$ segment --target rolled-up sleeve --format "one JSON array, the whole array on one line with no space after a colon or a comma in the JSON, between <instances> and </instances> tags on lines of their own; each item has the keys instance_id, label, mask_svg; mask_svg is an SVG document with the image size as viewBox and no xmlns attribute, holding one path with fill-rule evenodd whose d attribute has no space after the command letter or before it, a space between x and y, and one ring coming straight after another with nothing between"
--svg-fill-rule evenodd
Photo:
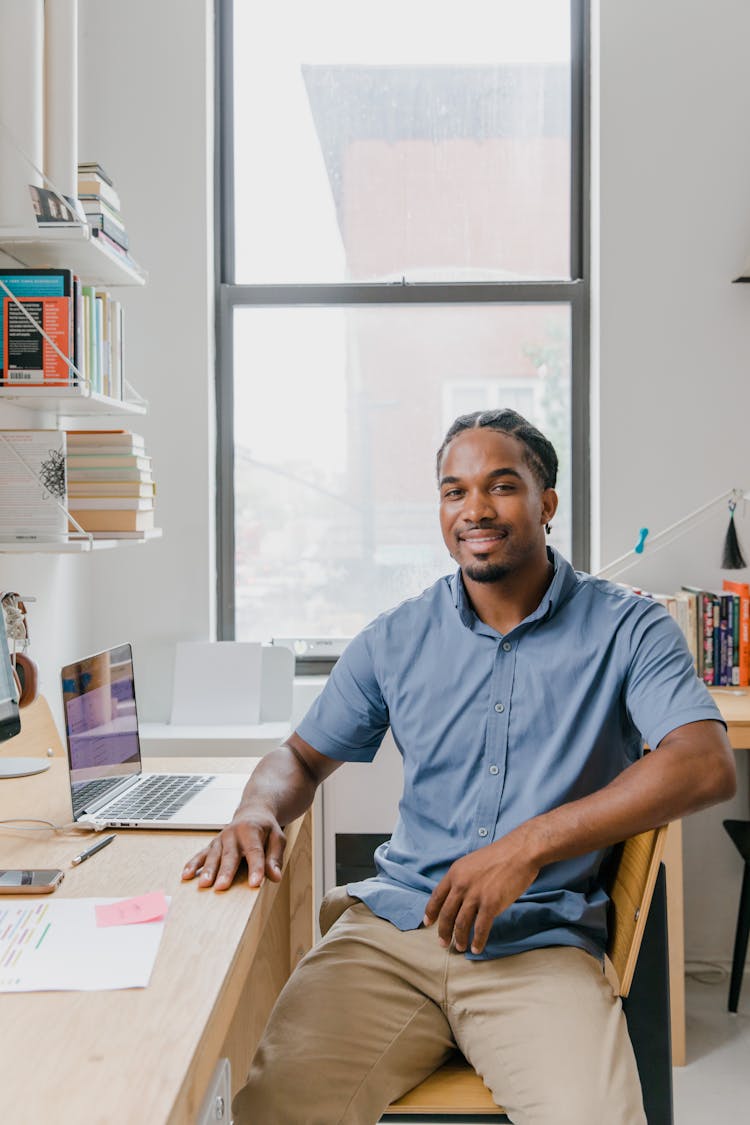
<instances>
[{"instance_id":1,"label":"rolled-up sleeve","mask_svg":"<svg viewBox=\"0 0 750 1125\"><path fill-rule=\"evenodd\" d=\"M697 676L686 641L678 625L664 608L656 603L650 603L635 629L633 653L625 683L625 703L632 721L650 747L655 748L666 735L681 725L702 720L724 721L705 685Z\"/></svg>"},{"instance_id":2,"label":"rolled-up sleeve","mask_svg":"<svg viewBox=\"0 0 750 1125\"><path fill-rule=\"evenodd\" d=\"M389 726L388 709L382 695L375 668L372 651L375 625L368 627L350 642L337 662L323 690L297 727L297 733L318 752L336 760L366 762L372 761Z\"/></svg>"}]
</instances>

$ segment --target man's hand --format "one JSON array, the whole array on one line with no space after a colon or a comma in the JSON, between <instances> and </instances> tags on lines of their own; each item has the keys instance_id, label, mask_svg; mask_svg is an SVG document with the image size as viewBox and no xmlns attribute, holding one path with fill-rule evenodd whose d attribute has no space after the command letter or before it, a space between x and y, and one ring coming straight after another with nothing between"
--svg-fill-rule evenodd
<instances>
[{"instance_id":1,"label":"man's hand","mask_svg":"<svg viewBox=\"0 0 750 1125\"><path fill-rule=\"evenodd\" d=\"M226 890L230 886L243 859L247 862L249 887L257 888L265 876L276 882L281 879L283 855L287 839L276 819L267 809L241 805L230 822L208 846L190 859L183 869L182 880L191 880L199 872L199 887L204 888L213 885L216 891Z\"/></svg>"},{"instance_id":2,"label":"man's hand","mask_svg":"<svg viewBox=\"0 0 750 1125\"><path fill-rule=\"evenodd\" d=\"M227 890L244 858L247 862L249 887L256 888L267 877L276 882L280 881L286 840L281 824L289 825L311 806L318 784L343 763L320 754L295 732L277 749L264 756L253 771L233 819L209 845L190 859L183 869L182 880L190 880L200 871L199 885L203 888L213 885L216 891Z\"/></svg>"},{"instance_id":3,"label":"man's hand","mask_svg":"<svg viewBox=\"0 0 750 1125\"><path fill-rule=\"evenodd\" d=\"M536 879L539 869L531 858L531 850L522 830L517 829L504 838L465 856L453 863L430 897L425 912L424 923L427 927L438 920L438 933L441 944L447 947L453 937L457 952L466 952L472 925L474 929L470 952L478 954L484 950L494 919L516 900Z\"/></svg>"}]
</instances>

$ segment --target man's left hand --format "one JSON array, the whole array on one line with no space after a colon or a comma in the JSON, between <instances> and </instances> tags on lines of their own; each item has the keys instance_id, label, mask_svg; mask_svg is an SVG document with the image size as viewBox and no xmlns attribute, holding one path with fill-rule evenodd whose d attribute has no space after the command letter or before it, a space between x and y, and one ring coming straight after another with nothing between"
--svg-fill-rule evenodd
<instances>
[{"instance_id":1,"label":"man's left hand","mask_svg":"<svg viewBox=\"0 0 750 1125\"><path fill-rule=\"evenodd\" d=\"M484 950L494 919L516 900L536 879L539 869L533 862L526 833L518 829L502 839L467 855L453 863L430 897L425 910L424 923L426 927L438 920L438 934L441 945L448 947L452 937L458 952L466 951L472 926L474 930L470 951L477 955Z\"/></svg>"}]
</instances>

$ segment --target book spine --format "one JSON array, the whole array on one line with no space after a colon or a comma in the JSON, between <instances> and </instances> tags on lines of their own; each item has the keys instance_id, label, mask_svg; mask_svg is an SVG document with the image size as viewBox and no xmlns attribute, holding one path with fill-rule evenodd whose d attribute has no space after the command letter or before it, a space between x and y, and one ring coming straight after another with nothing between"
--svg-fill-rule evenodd
<instances>
[{"instance_id":1,"label":"book spine","mask_svg":"<svg viewBox=\"0 0 750 1125\"><path fill-rule=\"evenodd\" d=\"M95 295L94 301L95 319L95 383L96 389L99 393L103 393L103 350L102 323L103 303L100 295Z\"/></svg>"},{"instance_id":2,"label":"book spine","mask_svg":"<svg viewBox=\"0 0 750 1125\"><path fill-rule=\"evenodd\" d=\"M731 683L734 687L739 685L740 675L740 599L738 595L734 594L730 598L732 605L732 666Z\"/></svg>"},{"instance_id":3,"label":"book spine","mask_svg":"<svg viewBox=\"0 0 750 1125\"><path fill-rule=\"evenodd\" d=\"M750 686L750 597L740 594L740 648L739 671L739 686Z\"/></svg>"},{"instance_id":4,"label":"book spine","mask_svg":"<svg viewBox=\"0 0 750 1125\"><path fill-rule=\"evenodd\" d=\"M688 622L689 633L688 644L693 658L697 676L702 679L703 669L703 626L699 593L695 589L683 587L681 591L687 602Z\"/></svg>"},{"instance_id":5,"label":"book spine","mask_svg":"<svg viewBox=\"0 0 750 1125\"><path fill-rule=\"evenodd\" d=\"M91 228L100 230L124 250L128 251L129 245L129 240L126 230L118 224L107 215L102 212L87 215L87 222Z\"/></svg>"},{"instance_id":6,"label":"book spine","mask_svg":"<svg viewBox=\"0 0 750 1125\"><path fill-rule=\"evenodd\" d=\"M74 326L73 349L73 360L78 371L83 372L84 333L83 322L83 302L81 279L76 276L73 283L73 312ZM71 373L71 382L78 383L78 377L75 373Z\"/></svg>"},{"instance_id":7,"label":"book spine","mask_svg":"<svg viewBox=\"0 0 750 1125\"><path fill-rule=\"evenodd\" d=\"M703 607L703 680L709 686L713 686L715 682L714 661L714 620L712 599L710 594L704 592L701 596Z\"/></svg>"},{"instance_id":8,"label":"book spine","mask_svg":"<svg viewBox=\"0 0 750 1125\"><path fill-rule=\"evenodd\" d=\"M86 372L90 389L96 392L95 349L95 327L94 288L90 286L83 286L85 308L86 345L85 349L86 359Z\"/></svg>"},{"instance_id":9,"label":"book spine","mask_svg":"<svg viewBox=\"0 0 750 1125\"><path fill-rule=\"evenodd\" d=\"M716 686L726 686L727 634L726 601L717 595L714 599L714 647L715 681Z\"/></svg>"},{"instance_id":10,"label":"book spine","mask_svg":"<svg viewBox=\"0 0 750 1125\"><path fill-rule=\"evenodd\" d=\"M699 663L699 657L700 649L699 644L697 615L696 608L697 598L688 592L686 604L687 606L687 625L688 643L697 673L700 674Z\"/></svg>"}]
</instances>

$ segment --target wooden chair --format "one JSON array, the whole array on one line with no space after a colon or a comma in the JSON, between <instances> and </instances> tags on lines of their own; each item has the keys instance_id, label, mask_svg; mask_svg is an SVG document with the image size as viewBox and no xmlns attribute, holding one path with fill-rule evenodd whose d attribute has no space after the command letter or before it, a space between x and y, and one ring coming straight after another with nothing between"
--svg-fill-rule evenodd
<instances>
[{"instance_id":1,"label":"wooden chair","mask_svg":"<svg viewBox=\"0 0 750 1125\"><path fill-rule=\"evenodd\" d=\"M626 1009L643 1088L649 1125L663 1125L671 1120L671 1059L668 1016L668 977L666 965L666 910L664 874L660 867L668 828L662 827L635 836L623 844L610 890L611 904L607 953L618 979L620 996L625 1000L630 992L655 890L659 879L661 937L656 943L662 950L651 948L657 962L651 974L659 979L648 981L642 991L648 995L662 989L662 1000L666 995L666 1006L662 1003L658 1012L646 1012L640 1022L649 1040L644 1053L648 1057L642 1062L635 1039L633 1025ZM492 1117L502 1121L503 1109L495 1104L489 1090L460 1053L457 1053L424 1081L390 1105L384 1114L404 1116ZM654 1051L652 1039L659 1016L664 1025L660 1030L666 1038L666 1051ZM647 1091L647 1083L652 1077L649 1069L655 1065L659 1066L658 1091ZM649 1101L656 1104L649 1113ZM661 1088L666 1080L668 1089Z\"/></svg>"}]
</instances>

